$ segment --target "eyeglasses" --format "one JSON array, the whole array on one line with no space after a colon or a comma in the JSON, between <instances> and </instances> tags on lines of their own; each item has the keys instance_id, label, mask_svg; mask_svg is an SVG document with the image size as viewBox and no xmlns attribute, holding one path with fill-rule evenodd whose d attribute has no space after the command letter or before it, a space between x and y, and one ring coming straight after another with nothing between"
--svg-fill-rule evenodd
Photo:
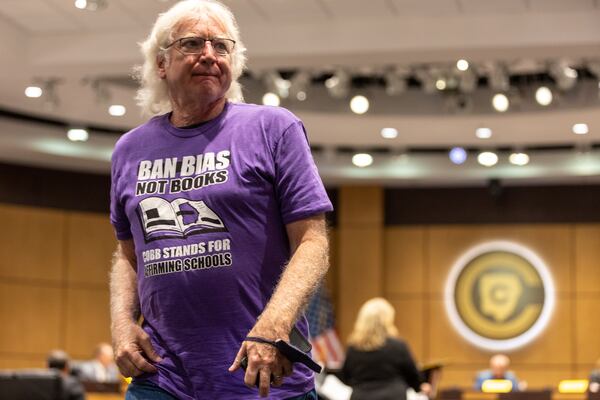
<instances>
[{"instance_id":1,"label":"eyeglasses","mask_svg":"<svg viewBox=\"0 0 600 400\"><path fill-rule=\"evenodd\" d=\"M199 37L184 37L174 41L164 48L167 49L172 46L184 55L194 55L201 54L207 42L210 42L213 49L216 53L223 56L229 54L233 51L235 44L234 40L226 38L214 38L210 39Z\"/></svg>"}]
</instances>

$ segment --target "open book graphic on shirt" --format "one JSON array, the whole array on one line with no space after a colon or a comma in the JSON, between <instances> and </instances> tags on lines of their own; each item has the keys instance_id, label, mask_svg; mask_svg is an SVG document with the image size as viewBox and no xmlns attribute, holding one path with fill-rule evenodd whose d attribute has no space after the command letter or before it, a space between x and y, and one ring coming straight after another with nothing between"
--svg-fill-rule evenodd
<instances>
[{"instance_id":1,"label":"open book graphic on shirt","mask_svg":"<svg viewBox=\"0 0 600 400\"><path fill-rule=\"evenodd\" d=\"M139 202L138 209L139 215L144 232L146 242L166 238L184 238L191 235L209 232L221 232L227 230L221 218L202 201L196 201L180 198L174 200L170 202L160 197L148 197Z\"/></svg>"}]
</instances>

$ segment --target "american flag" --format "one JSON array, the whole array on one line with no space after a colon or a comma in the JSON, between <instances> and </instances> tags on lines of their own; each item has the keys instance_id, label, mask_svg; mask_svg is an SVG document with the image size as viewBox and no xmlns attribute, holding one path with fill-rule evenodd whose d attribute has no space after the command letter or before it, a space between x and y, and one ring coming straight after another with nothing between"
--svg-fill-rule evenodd
<instances>
[{"instance_id":1,"label":"american flag","mask_svg":"<svg viewBox=\"0 0 600 400\"><path fill-rule=\"evenodd\" d=\"M340 342L334 326L334 314L332 304L326 287L322 284L313 296L309 303L306 315L309 323L311 340L313 348L313 355L317 361L322 363L331 368L339 368L343 362L344 354L342 346Z\"/></svg>"}]
</instances>

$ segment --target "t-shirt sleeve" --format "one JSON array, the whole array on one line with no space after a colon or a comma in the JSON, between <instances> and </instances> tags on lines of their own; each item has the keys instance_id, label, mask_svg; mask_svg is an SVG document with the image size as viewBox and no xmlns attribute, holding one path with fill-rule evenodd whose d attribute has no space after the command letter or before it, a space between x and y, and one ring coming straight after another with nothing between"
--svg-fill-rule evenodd
<instances>
[{"instance_id":1,"label":"t-shirt sleeve","mask_svg":"<svg viewBox=\"0 0 600 400\"><path fill-rule=\"evenodd\" d=\"M275 161L275 181L276 193L279 203L283 221L286 224L318 214L334 210L328 197L311 154L304 126L300 121L296 121L287 128L276 145L274 157Z\"/></svg>"},{"instance_id":2,"label":"t-shirt sleeve","mask_svg":"<svg viewBox=\"0 0 600 400\"><path fill-rule=\"evenodd\" d=\"M124 240L132 238L130 223L125 212L122 200L119 191L119 184L120 168L117 159L113 156L111 171L110 209L110 220L115 232L117 239Z\"/></svg>"}]
</instances>

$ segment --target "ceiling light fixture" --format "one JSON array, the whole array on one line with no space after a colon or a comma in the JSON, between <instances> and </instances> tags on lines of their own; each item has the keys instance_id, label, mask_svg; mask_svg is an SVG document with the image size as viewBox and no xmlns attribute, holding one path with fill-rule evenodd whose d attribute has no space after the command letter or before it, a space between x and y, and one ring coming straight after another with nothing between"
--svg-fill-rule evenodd
<instances>
[{"instance_id":1,"label":"ceiling light fixture","mask_svg":"<svg viewBox=\"0 0 600 400\"><path fill-rule=\"evenodd\" d=\"M564 91L570 90L577 84L578 74L577 70L573 69L566 60L562 60L551 64L548 71L549 75L555 80L558 88Z\"/></svg>"},{"instance_id":2,"label":"ceiling light fixture","mask_svg":"<svg viewBox=\"0 0 600 400\"><path fill-rule=\"evenodd\" d=\"M381 131L381 136L386 139L393 139L397 137L398 136L398 132L397 129L388 127L387 128L383 128Z\"/></svg>"},{"instance_id":3,"label":"ceiling light fixture","mask_svg":"<svg viewBox=\"0 0 600 400\"><path fill-rule=\"evenodd\" d=\"M587 124L583 123L576 123L578 124L574 124L572 128L572 132L575 134L580 135L588 134L589 130L589 128Z\"/></svg>"},{"instance_id":4,"label":"ceiling light fixture","mask_svg":"<svg viewBox=\"0 0 600 400\"><path fill-rule=\"evenodd\" d=\"M488 139L492 137L492 131L490 128L484 127L479 127L481 128L477 128L475 132L477 138L482 139Z\"/></svg>"},{"instance_id":5,"label":"ceiling light fixture","mask_svg":"<svg viewBox=\"0 0 600 400\"><path fill-rule=\"evenodd\" d=\"M529 155L525 153L521 152L515 152L509 155L509 162L514 165L521 166L527 165L529 163L530 159Z\"/></svg>"},{"instance_id":6,"label":"ceiling light fixture","mask_svg":"<svg viewBox=\"0 0 600 400\"><path fill-rule=\"evenodd\" d=\"M112 104L114 105L109 106L108 111L111 116L122 116L126 114L126 107L122 105L116 104Z\"/></svg>"},{"instance_id":7,"label":"ceiling light fixture","mask_svg":"<svg viewBox=\"0 0 600 400\"><path fill-rule=\"evenodd\" d=\"M456 68L460 71L467 71L469 68L469 62L463 59L459 59L456 64Z\"/></svg>"},{"instance_id":8,"label":"ceiling light fixture","mask_svg":"<svg viewBox=\"0 0 600 400\"><path fill-rule=\"evenodd\" d=\"M366 97L361 95L357 95L352 98L350 102L350 107L352 111L356 114L363 114L367 112L369 108L369 101Z\"/></svg>"},{"instance_id":9,"label":"ceiling light fixture","mask_svg":"<svg viewBox=\"0 0 600 400\"><path fill-rule=\"evenodd\" d=\"M350 90L351 78L349 74L345 70L339 69L335 71L332 77L328 78L325 82L325 86L332 97L337 98L343 98L348 96Z\"/></svg>"},{"instance_id":10,"label":"ceiling light fixture","mask_svg":"<svg viewBox=\"0 0 600 400\"><path fill-rule=\"evenodd\" d=\"M453 147L449 152L449 158L451 162L457 165L460 165L464 163L467 159L467 153L465 149L461 147Z\"/></svg>"},{"instance_id":11,"label":"ceiling light fixture","mask_svg":"<svg viewBox=\"0 0 600 400\"><path fill-rule=\"evenodd\" d=\"M83 142L88 140L89 136L89 134L87 130L80 128L73 128L68 130L67 135L68 139L72 141L81 141Z\"/></svg>"},{"instance_id":12,"label":"ceiling light fixture","mask_svg":"<svg viewBox=\"0 0 600 400\"><path fill-rule=\"evenodd\" d=\"M492 105L495 110L499 112L506 112L508 109L510 105L509 99L508 98L505 94L501 93L498 93L493 96L492 101Z\"/></svg>"},{"instance_id":13,"label":"ceiling light fixture","mask_svg":"<svg viewBox=\"0 0 600 400\"><path fill-rule=\"evenodd\" d=\"M489 85L493 90L503 92L508 91L510 87L510 78L507 71L506 67L504 65L496 64L491 64L487 67L489 68L488 77Z\"/></svg>"},{"instance_id":14,"label":"ceiling light fixture","mask_svg":"<svg viewBox=\"0 0 600 400\"><path fill-rule=\"evenodd\" d=\"M393 96L401 94L406 91L407 85L406 78L409 74L409 70L401 70L398 68L390 70L384 74L385 86L385 91L389 96Z\"/></svg>"},{"instance_id":15,"label":"ceiling light fixture","mask_svg":"<svg viewBox=\"0 0 600 400\"><path fill-rule=\"evenodd\" d=\"M280 104L280 99L278 95L274 93L270 92L266 92L262 98L262 101L263 105L274 106L279 106Z\"/></svg>"},{"instance_id":16,"label":"ceiling light fixture","mask_svg":"<svg viewBox=\"0 0 600 400\"><path fill-rule=\"evenodd\" d=\"M74 4L76 8L83 10L93 11L97 11L103 9L107 7L107 1L105 0L75 0Z\"/></svg>"},{"instance_id":17,"label":"ceiling light fixture","mask_svg":"<svg viewBox=\"0 0 600 400\"><path fill-rule=\"evenodd\" d=\"M438 90L442 91L446 89L447 85L446 80L443 78L438 78L436 81L435 85Z\"/></svg>"},{"instance_id":18,"label":"ceiling light fixture","mask_svg":"<svg viewBox=\"0 0 600 400\"><path fill-rule=\"evenodd\" d=\"M37 86L30 86L26 88L24 94L25 92L26 97L33 98L38 98L42 96L43 92L42 88L41 88Z\"/></svg>"},{"instance_id":19,"label":"ceiling light fixture","mask_svg":"<svg viewBox=\"0 0 600 400\"><path fill-rule=\"evenodd\" d=\"M305 101L307 99L307 95L305 91L299 91L296 95L296 99L299 101Z\"/></svg>"},{"instance_id":20,"label":"ceiling light fixture","mask_svg":"<svg viewBox=\"0 0 600 400\"><path fill-rule=\"evenodd\" d=\"M491 167L497 164L498 160L498 156L493 152L487 151L488 152L483 152L478 155L477 159L479 163L480 164L487 167Z\"/></svg>"},{"instance_id":21,"label":"ceiling light fixture","mask_svg":"<svg viewBox=\"0 0 600 400\"><path fill-rule=\"evenodd\" d=\"M264 74L263 80L265 84L268 91L276 94L280 98L287 98L289 95L289 89L291 88L292 84L290 80L284 79L281 76L278 71L270 71Z\"/></svg>"},{"instance_id":22,"label":"ceiling light fixture","mask_svg":"<svg viewBox=\"0 0 600 400\"><path fill-rule=\"evenodd\" d=\"M552 92L549 88L545 86L541 86L536 90L535 97L537 103L543 106L547 106L551 104L553 100L553 96Z\"/></svg>"},{"instance_id":23,"label":"ceiling light fixture","mask_svg":"<svg viewBox=\"0 0 600 400\"><path fill-rule=\"evenodd\" d=\"M362 168L370 166L373 162L373 158L370 154L366 153L358 153L353 155L352 159L352 163L356 166Z\"/></svg>"}]
</instances>

